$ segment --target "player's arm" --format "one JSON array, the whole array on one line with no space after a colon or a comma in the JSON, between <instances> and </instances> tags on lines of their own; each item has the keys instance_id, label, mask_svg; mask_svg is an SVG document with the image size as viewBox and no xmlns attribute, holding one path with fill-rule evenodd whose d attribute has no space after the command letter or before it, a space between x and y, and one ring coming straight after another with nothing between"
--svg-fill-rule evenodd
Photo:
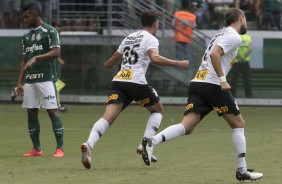
<instances>
[{"instance_id":1,"label":"player's arm","mask_svg":"<svg viewBox=\"0 0 282 184\"><path fill-rule=\"evenodd\" d=\"M66 62L62 59L61 58L57 58L57 60L60 65L64 65L65 63Z\"/></svg>"},{"instance_id":2,"label":"player's arm","mask_svg":"<svg viewBox=\"0 0 282 184\"><path fill-rule=\"evenodd\" d=\"M164 57L160 55L159 54L158 49L154 48L149 48L151 49L148 49L147 53L151 61L151 63L156 65L163 66L177 66L183 68L187 68L189 64L189 61L187 60L182 60L180 61L176 60L172 60Z\"/></svg>"},{"instance_id":3,"label":"player's arm","mask_svg":"<svg viewBox=\"0 0 282 184\"><path fill-rule=\"evenodd\" d=\"M48 60L56 58L58 58L60 54L60 49L59 47L55 47L53 48L48 52L47 53L35 56L28 61L25 66L25 69L29 67L31 67L32 64L40 60L41 61Z\"/></svg>"},{"instance_id":4,"label":"player's arm","mask_svg":"<svg viewBox=\"0 0 282 184\"><path fill-rule=\"evenodd\" d=\"M19 71L20 70L18 79L17 88L17 94L18 96L22 96L23 94L23 87L22 83L24 76L25 72L24 68L26 64L26 55L24 54L22 54L21 65L20 63L20 67Z\"/></svg>"},{"instance_id":5,"label":"player's arm","mask_svg":"<svg viewBox=\"0 0 282 184\"><path fill-rule=\"evenodd\" d=\"M110 69L112 69L116 64L117 63L121 60L123 55L117 51L104 63L104 67L109 70Z\"/></svg>"},{"instance_id":6,"label":"player's arm","mask_svg":"<svg viewBox=\"0 0 282 184\"><path fill-rule=\"evenodd\" d=\"M223 70L221 66L221 56L225 55L224 54L224 52L221 46L215 45L213 49L210 54L211 62L216 73L219 78L220 82L221 89L223 90L227 90L231 89L230 85L228 84L226 80L226 76L224 74Z\"/></svg>"}]
</instances>

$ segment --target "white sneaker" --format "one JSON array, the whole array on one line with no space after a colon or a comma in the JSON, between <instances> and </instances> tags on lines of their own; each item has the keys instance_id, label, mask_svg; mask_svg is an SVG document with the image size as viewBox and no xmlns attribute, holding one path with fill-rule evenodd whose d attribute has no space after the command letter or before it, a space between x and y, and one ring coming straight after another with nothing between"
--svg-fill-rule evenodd
<instances>
[{"instance_id":1,"label":"white sneaker","mask_svg":"<svg viewBox=\"0 0 282 184\"><path fill-rule=\"evenodd\" d=\"M259 173L254 171L255 170L250 169L246 169L248 170L243 174L239 173L241 172L237 170L236 173L236 179L240 181L249 180L257 180L263 177L263 173Z\"/></svg>"},{"instance_id":2,"label":"white sneaker","mask_svg":"<svg viewBox=\"0 0 282 184\"><path fill-rule=\"evenodd\" d=\"M86 143L84 143L81 145L82 159L82 164L83 164L85 168L90 169L91 167L91 160L92 150L90 146Z\"/></svg>"},{"instance_id":3,"label":"white sneaker","mask_svg":"<svg viewBox=\"0 0 282 184\"><path fill-rule=\"evenodd\" d=\"M140 143L137 148L137 152L138 154L142 154L143 150L143 145ZM151 162L157 162L157 157L153 155L151 157Z\"/></svg>"},{"instance_id":4,"label":"white sneaker","mask_svg":"<svg viewBox=\"0 0 282 184\"><path fill-rule=\"evenodd\" d=\"M144 137L142 140L143 151L142 152L142 158L145 164L149 166L151 164L152 158L153 149L152 140L150 138Z\"/></svg>"}]
</instances>

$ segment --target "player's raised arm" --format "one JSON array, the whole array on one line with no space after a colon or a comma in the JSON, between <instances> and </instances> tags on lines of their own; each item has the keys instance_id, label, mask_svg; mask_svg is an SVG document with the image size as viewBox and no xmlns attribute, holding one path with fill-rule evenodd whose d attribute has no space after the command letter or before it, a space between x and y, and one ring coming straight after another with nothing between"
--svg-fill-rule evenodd
<instances>
[{"instance_id":1,"label":"player's raised arm","mask_svg":"<svg viewBox=\"0 0 282 184\"><path fill-rule=\"evenodd\" d=\"M181 68L188 68L189 62L188 60L181 60L181 61L169 59L160 55L159 54L157 49L153 48L152 48L148 50L147 53L150 58L151 62L154 64L162 66L177 66Z\"/></svg>"}]
</instances>

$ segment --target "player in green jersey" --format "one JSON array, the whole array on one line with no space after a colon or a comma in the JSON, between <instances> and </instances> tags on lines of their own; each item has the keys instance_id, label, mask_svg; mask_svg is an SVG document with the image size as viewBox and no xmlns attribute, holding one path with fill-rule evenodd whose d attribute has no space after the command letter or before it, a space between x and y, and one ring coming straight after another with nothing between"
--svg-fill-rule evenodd
<instances>
[{"instance_id":1,"label":"player in green jersey","mask_svg":"<svg viewBox=\"0 0 282 184\"><path fill-rule=\"evenodd\" d=\"M39 136L40 130L40 125L38 117L39 110L41 107L46 109L51 120L57 144L56 150L53 156L56 157L64 157L63 146L63 125L58 111L57 94L55 83L57 79L56 60L59 56L60 50L60 43L58 34L55 28L43 22L41 18L41 12L38 6L34 3L30 3L23 7L23 19L27 26L30 30L22 36L23 52L17 88L17 92L19 96L23 96L23 102L22 107L27 108L29 133L33 144L33 147L31 151L22 156L44 156L41 148Z\"/></svg>"}]
</instances>

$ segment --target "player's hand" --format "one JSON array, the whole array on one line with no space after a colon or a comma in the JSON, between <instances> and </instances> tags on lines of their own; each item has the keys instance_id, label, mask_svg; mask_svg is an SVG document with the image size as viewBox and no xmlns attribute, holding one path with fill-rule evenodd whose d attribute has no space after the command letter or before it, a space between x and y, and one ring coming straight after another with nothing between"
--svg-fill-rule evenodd
<instances>
[{"instance_id":1,"label":"player's hand","mask_svg":"<svg viewBox=\"0 0 282 184\"><path fill-rule=\"evenodd\" d=\"M18 84L17 87L17 95L19 96L23 96L24 90L23 85L22 84Z\"/></svg>"},{"instance_id":2,"label":"player's hand","mask_svg":"<svg viewBox=\"0 0 282 184\"><path fill-rule=\"evenodd\" d=\"M220 82L221 90L224 91L229 91L231 88L228 82Z\"/></svg>"},{"instance_id":3,"label":"player's hand","mask_svg":"<svg viewBox=\"0 0 282 184\"><path fill-rule=\"evenodd\" d=\"M57 59L59 64L62 65L66 64L65 63L65 61L63 59L59 58Z\"/></svg>"},{"instance_id":4,"label":"player's hand","mask_svg":"<svg viewBox=\"0 0 282 184\"><path fill-rule=\"evenodd\" d=\"M24 67L25 71L26 69L31 67L33 63L34 63L38 60L34 57L28 61Z\"/></svg>"},{"instance_id":5,"label":"player's hand","mask_svg":"<svg viewBox=\"0 0 282 184\"><path fill-rule=\"evenodd\" d=\"M189 61L187 60L180 60L182 61L178 61L177 66L181 68L188 68L189 64Z\"/></svg>"}]
</instances>

